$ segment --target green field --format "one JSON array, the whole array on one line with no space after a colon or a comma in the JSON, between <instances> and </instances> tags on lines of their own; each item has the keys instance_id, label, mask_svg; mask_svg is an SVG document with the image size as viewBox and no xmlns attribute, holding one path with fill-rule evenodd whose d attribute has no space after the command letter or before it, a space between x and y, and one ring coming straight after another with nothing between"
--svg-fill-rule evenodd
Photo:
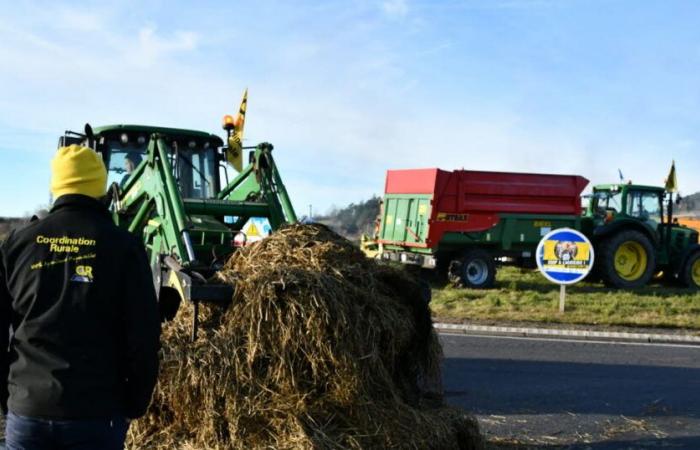
<instances>
[{"instance_id":1,"label":"green field","mask_svg":"<svg viewBox=\"0 0 700 450\"><path fill-rule=\"evenodd\" d=\"M600 284L582 283L567 287L566 313L558 313L559 287L545 280L536 270L523 270L505 266L498 271L495 290L477 290L438 286L433 286L433 297L431 305L435 321L463 322L520 322L582 324L646 327L700 329L700 293L685 289L654 285L637 290L622 291L607 288Z\"/></svg>"}]
</instances>

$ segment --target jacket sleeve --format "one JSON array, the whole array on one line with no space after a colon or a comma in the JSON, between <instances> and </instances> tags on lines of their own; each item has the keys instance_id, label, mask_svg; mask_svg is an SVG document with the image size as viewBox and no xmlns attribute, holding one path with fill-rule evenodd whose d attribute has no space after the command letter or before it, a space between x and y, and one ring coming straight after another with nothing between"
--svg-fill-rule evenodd
<instances>
[{"instance_id":1,"label":"jacket sleeve","mask_svg":"<svg viewBox=\"0 0 700 450\"><path fill-rule=\"evenodd\" d=\"M125 315L124 320L126 339L125 360L126 378L126 416L132 420L143 415L148 407L158 374L158 357L160 330L160 320L156 296L151 274L151 269L142 243L132 239L129 252L125 261L123 273L125 277L122 281L125 291L124 299L125 303Z\"/></svg>"},{"instance_id":2,"label":"jacket sleeve","mask_svg":"<svg viewBox=\"0 0 700 450\"><path fill-rule=\"evenodd\" d=\"M4 266L4 255L0 247L0 409L3 415L7 415L8 387L9 361L9 353L8 349L9 345L10 323L11 317L11 300L6 281L6 270Z\"/></svg>"}]
</instances>

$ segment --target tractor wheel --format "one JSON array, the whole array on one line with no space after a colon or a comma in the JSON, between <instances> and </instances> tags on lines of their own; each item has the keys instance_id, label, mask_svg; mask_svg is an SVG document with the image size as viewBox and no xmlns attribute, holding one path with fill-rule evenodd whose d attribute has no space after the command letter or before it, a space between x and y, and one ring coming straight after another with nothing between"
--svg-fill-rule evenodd
<instances>
[{"instance_id":1,"label":"tractor wheel","mask_svg":"<svg viewBox=\"0 0 700 450\"><path fill-rule=\"evenodd\" d=\"M688 287L696 290L700 289L700 252L696 252L690 256L685 265L682 275L683 279L683 283Z\"/></svg>"},{"instance_id":2,"label":"tractor wheel","mask_svg":"<svg viewBox=\"0 0 700 450\"><path fill-rule=\"evenodd\" d=\"M493 287L495 279L496 268L493 257L487 251L481 250L473 250L466 253L464 257L458 260L453 260L450 265L449 272L450 281L456 285L468 288L484 289Z\"/></svg>"},{"instance_id":3,"label":"tractor wheel","mask_svg":"<svg viewBox=\"0 0 700 450\"><path fill-rule=\"evenodd\" d=\"M181 302L180 294L174 289L169 287L162 287L159 293L158 302L161 319L161 322L171 321L176 315Z\"/></svg>"},{"instance_id":4,"label":"tractor wheel","mask_svg":"<svg viewBox=\"0 0 700 450\"><path fill-rule=\"evenodd\" d=\"M654 275L656 260L654 249L649 239L641 232L630 230L621 232L602 243L601 248L601 274L605 284L618 288L638 288L647 284Z\"/></svg>"},{"instance_id":5,"label":"tractor wheel","mask_svg":"<svg viewBox=\"0 0 700 450\"><path fill-rule=\"evenodd\" d=\"M448 253L438 253L436 256L436 266L432 269L424 269L430 272L430 277L425 278L431 282L429 283L439 286L444 286L450 282L449 269L451 262L456 256Z\"/></svg>"}]
</instances>

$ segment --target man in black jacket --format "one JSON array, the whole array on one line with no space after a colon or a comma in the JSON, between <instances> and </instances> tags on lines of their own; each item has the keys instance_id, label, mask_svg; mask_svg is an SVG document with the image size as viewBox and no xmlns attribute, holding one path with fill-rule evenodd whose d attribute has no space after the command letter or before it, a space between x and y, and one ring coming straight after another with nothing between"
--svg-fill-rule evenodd
<instances>
[{"instance_id":1,"label":"man in black jacket","mask_svg":"<svg viewBox=\"0 0 700 450\"><path fill-rule=\"evenodd\" d=\"M0 406L7 415L6 442L8 450L69 449L123 449L129 419L144 415L157 378L160 324L155 293L149 265L142 243L126 231L114 225L107 209L98 199L105 194L106 171L100 156L91 149L73 145L60 149L52 162L52 191L56 200L48 216L13 232L0 247Z\"/></svg>"}]
</instances>

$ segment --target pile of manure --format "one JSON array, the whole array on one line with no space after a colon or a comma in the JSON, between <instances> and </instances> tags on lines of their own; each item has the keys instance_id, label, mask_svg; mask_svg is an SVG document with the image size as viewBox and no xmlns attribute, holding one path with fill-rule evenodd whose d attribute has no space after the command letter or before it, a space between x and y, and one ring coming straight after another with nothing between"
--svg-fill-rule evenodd
<instances>
[{"instance_id":1,"label":"pile of manure","mask_svg":"<svg viewBox=\"0 0 700 450\"><path fill-rule=\"evenodd\" d=\"M200 326L196 342L191 342L192 308L183 306L174 320L164 325L162 338L161 371L154 397L146 416L132 424L128 440L131 449L358 449L381 448L436 449L474 449L483 445L474 417L442 403L440 379L441 349L420 284L404 271L366 258L358 248L322 225L291 225L263 240L236 252L220 274L221 281L235 285L235 295L229 308L202 305L199 312Z\"/></svg>"}]
</instances>

